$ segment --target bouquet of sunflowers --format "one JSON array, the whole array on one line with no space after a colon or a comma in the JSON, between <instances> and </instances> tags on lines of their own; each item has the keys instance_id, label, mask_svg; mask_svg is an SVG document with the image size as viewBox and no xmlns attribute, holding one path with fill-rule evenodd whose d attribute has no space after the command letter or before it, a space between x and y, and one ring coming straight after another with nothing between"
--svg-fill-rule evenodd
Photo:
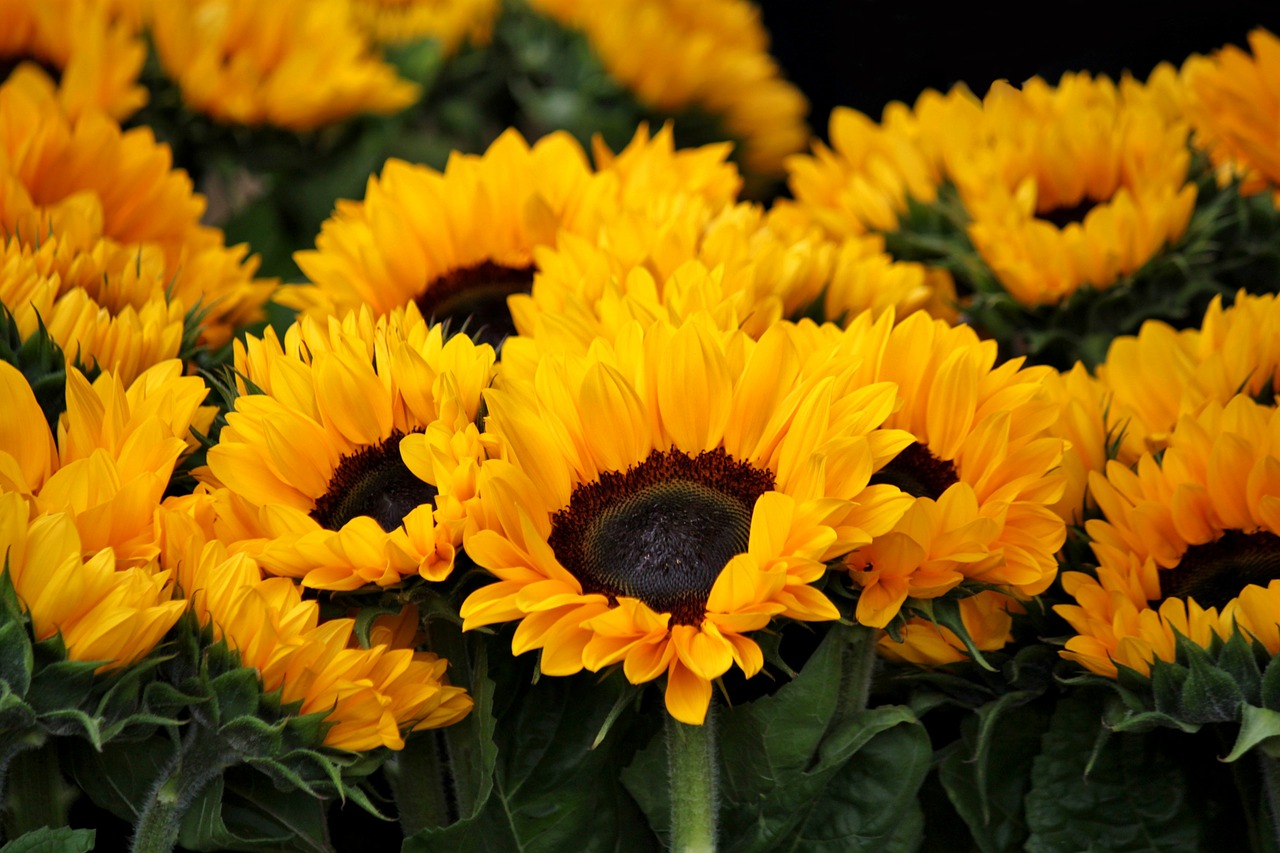
<instances>
[{"instance_id":1,"label":"bouquet of sunflowers","mask_svg":"<svg viewBox=\"0 0 1280 853\"><path fill-rule=\"evenodd\" d=\"M840 107L821 140L805 125L806 101L771 58L759 11L745 0L272 0L0 0L0 851L327 851L344 849L582 851L1200 850L1280 851L1280 183L1280 39L1269 32L1118 81L1089 73L924 93L875 117Z\"/></svg>"}]
</instances>

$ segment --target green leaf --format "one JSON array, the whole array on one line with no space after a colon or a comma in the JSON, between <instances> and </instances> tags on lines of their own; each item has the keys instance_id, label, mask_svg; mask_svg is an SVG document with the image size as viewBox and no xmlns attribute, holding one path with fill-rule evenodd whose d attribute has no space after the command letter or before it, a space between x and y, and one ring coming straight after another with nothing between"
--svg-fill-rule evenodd
<instances>
[{"instance_id":1,"label":"green leaf","mask_svg":"<svg viewBox=\"0 0 1280 853\"><path fill-rule=\"evenodd\" d=\"M227 850L323 853L332 849L325 838L325 801L298 791L284 792L274 787L267 778L246 768L236 768L217 778L194 800L182 820L179 836L179 845L191 850L214 851Z\"/></svg>"},{"instance_id":2,"label":"green leaf","mask_svg":"<svg viewBox=\"0 0 1280 853\"><path fill-rule=\"evenodd\" d=\"M100 807L131 823L136 820L139 808L163 771L173 759L175 743L167 737L158 735L139 741L113 741L97 751L84 741L75 740L66 745L66 769L71 779Z\"/></svg>"},{"instance_id":3,"label":"green leaf","mask_svg":"<svg viewBox=\"0 0 1280 853\"><path fill-rule=\"evenodd\" d=\"M1182 763L1161 746L1156 736L1184 737L1165 733L1115 735L1094 751L1101 728L1102 696L1075 694L1060 701L1033 763L1032 786L1026 797L1026 817L1030 833L1025 849L1034 853L1091 850L1121 851L1125 850L1192 851L1207 849L1208 838L1202 816L1203 806L1192 799Z\"/></svg>"},{"instance_id":4,"label":"green leaf","mask_svg":"<svg viewBox=\"0 0 1280 853\"><path fill-rule=\"evenodd\" d=\"M1234 762L1256 746L1263 745L1264 751L1280 742L1273 739L1280 735L1280 712L1245 704L1241 709L1242 722L1237 738L1231 751L1223 760L1227 762Z\"/></svg>"},{"instance_id":5,"label":"green leaf","mask_svg":"<svg viewBox=\"0 0 1280 853\"><path fill-rule=\"evenodd\" d=\"M0 853L87 853L95 848L95 831L90 829L73 829L69 827L43 827L19 836L0 847Z\"/></svg>"}]
</instances>

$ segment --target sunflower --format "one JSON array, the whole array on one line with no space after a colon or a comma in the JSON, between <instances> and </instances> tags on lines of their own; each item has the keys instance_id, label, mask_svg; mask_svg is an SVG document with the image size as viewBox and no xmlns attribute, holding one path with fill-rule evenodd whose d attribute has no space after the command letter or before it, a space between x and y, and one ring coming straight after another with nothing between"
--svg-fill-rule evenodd
<instances>
[{"instance_id":1,"label":"sunflower","mask_svg":"<svg viewBox=\"0 0 1280 853\"><path fill-rule=\"evenodd\" d=\"M67 411L59 424L56 440L45 426L45 418L25 377L13 366L0 362L0 487L0 491L17 493L28 499L35 513L66 513L73 519L86 556L111 547L116 561L124 567L146 564L159 553L153 516L168 485L176 462L191 449L186 439L192 426L206 431L214 413L201 407L208 391L200 377L182 375L182 363L172 359L144 370L128 387L111 372L104 372L91 384L77 369L68 368L66 382Z\"/></svg>"},{"instance_id":2,"label":"sunflower","mask_svg":"<svg viewBox=\"0 0 1280 853\"><path fill-rule=\"evenodd\" d=\"M1280 39L1266 29L1258 28L1248 34L1251 53L1230 44L1208 57L1192 56L1183 63L1182 74L1188 93L1186 108L1194 129L1196 146L1207 151L1212 162L1223 170L1223 177L1238 176L1241 180L1241 191L1247 194L1280 188L1280 87Z\"/></svg>"},{"instance_id":3,"label":"sunflower","mask_svg":"<svg viewBox=\"0 0 1280 853\"><path fill-rule=\"evenodd\" d=\"M162 252L166 290L189 310L198 306L207 312L202 322L202 341L212 347L224 344L239 325L257 318L275 283L253 280L258 260L247 258L248 246L225 247L221 231L200 225L205 200L194 192L186 173L172 169L171 152L145 127L124 131L104 113L90 112L71 120L57 103L51 81L36 68L24 65L0 87L0 123L7 131L0 139L0 233L36 246L52 233L80 249L89 249L98 239L110 240L133 253Z\"/></svg>"},{"instance_id":4,"label":"sunflower","mask_svg":"<svg viewBox=\"0 0 1280 853\"><path fill-rule=\"evenodd\" d=\"M448 685L446 659L412 649L417 612L410 606L394 616L378 618L369 632L370 647L362 648L355 635L355 621L348 618L322 620L320 602L302 597L302 589L289 579L264 576L248 554L229 555L223 542L204 540L197 526L179 510L165 514L166 541L165 560L175 566L180 586L202 625L212 625L215 637L240 654L241 665L258 671L265 693L278 692L281 705L297 704L297 714L325 713L325 746L359 752L385 747L398 750L404 747L404 731L445 727L465 717L474 704L463 688Z\"/></svg>"},{"instance_id":5,"label":"sunflower","mask_svg":"<svg viewBox=\"0 0 1280 853\"><path fill-rule=\"evenodd\" d=\"M438 40L446 54L452 54L463 41L479 46L487 45L490 40L494 21L498 14L500 3L496 0L351 0L351 14L355 23L373 42L384 45L405 43L427 38Z\"/></svg>"},{"instance_id":6,"label":"sunflower","mask_svg":"<svg viewBox=\"0 0 1280 853\"><path fill-rule=\"evenodd\" d=\"M607 4L561 0L535 0L529 4L540 13L582 33L610 76L628 89L644 106L676 119L679 128L682 116L698 112L721 122L724 132L718 137L739 140L741 160L748 173L770 177L781 176L784 157L801 149L810 135L803 119L809 107L803 95L782 77L780 70L768 52L768 36L755 5L737 0L692 3L681 0L624 0Z\"/></svg>"},{"instance_id":7,"label":"sunflower","mask_svg":"<svg viewBox=\"0 0 1280 853\"><path fill-rule=\"evenodd\" d=\"M147 102L147 89L137 83L147 52L136 22L121 14L114 3L104 0L4 0L0 4L0 19L6 23L0 35L0 60L11 66L26 59L58 70L57 99L68 115L75 117L86 111L100 110L123 122Z\"/></svg>"},{"instance_id":8,"label":"sunflower","mask_svg":"<svg viewBox=\"0 0 1280 853\"><path fill-rule=\"evenodd\" d=\"M1280 601L1280 583L1274 581L1280 541L1280 412L1241 395L1224 404L1210 402L1199 414L1180 417L1161 456L1144 453L1132 469L1112 460L1104 474L1091 473L1090 486L1104 517L1085 523L1098 564L1097 578L1075 571L1063 575L1064 588L1078 603L1054 608L1077 631L1060 654L1101 675L1116 677L1118 664L1148 675L1154 660L1175 661L1177 634L1207 649L1215 635L1225 639L1238 630L1263 645L1272 656L1280 652L1274 613Z\"/></svg>"},{"instance_id":9,"label":"sunflower","mask_svg":"<svg viewBox=\"0 0 1280 853\"><path fill-rule=\"evenodd\" d=\"M224 123L253 126L268 125L295 131L311 130L363 113L391 114L406 108L420 96L418 86L397 77L394 67L379 60L353 21L348 0L286 0L265 4L244 0L187 0L180 2L151 4L151 35L164 72L179 85L186 106Z\"/></svg>"},{"instance_id":10,"label":"sunflower","mask_svg":"<svg viewBox=\"0 0 1280 853\"><path fill-rule=\"evenodd\" d=\"M759 671L764 657L750 634L777 617L805 620L837 619L835 606L811 584L823 576L824 564L886 530L907 501L896 488L867 486L872 473L910 440L900 431L878 429L897 397L892 383L861 384L858 353L805 361L780 325L756 341L740 332L721 332L703 315L677 325L662 321L621 330L617 342L597 341L586 356L549 356L540 361L534 381L487 391L487 430L503 448L502 456L483 463L477 529L465 538L466 553L498 579L470 595L461 607L465 629L516 620L513 652L541 649L540 668L551 676L620 665L629 681L640 685L666 674L666 707L681 722L701 724L710 701L711 683L736 663L748 677Z\"/></svg>"},{"instance_id":11,"label":"sunflower","mask_svg":"<svg viewBox=\"0 0 1280 853\"><path fill-rule=\"evenodd\" d=\"M970 659L965 643L949 628L918 617L906 619L900 630L900 639L896 640L886 633L878 640L877 649L882 656L892 661L923 667L931 667L963 662ZM984 652L996 651L1005 647L1012 639L1013 614L1026 612L1016 598L991 590L985 590L959 601L959 611L965 630L978 650Z\"/></svg>"},{"instance_id":12,"label":"sunflower","mask_svg":"<svg viewBox=\"0 0 1280 853\"><path fill-rule=\"evenodd\" d=\"M458 334L446 340L441 326L428 326L412 304L375 322L369 309L324 323L304 318L289 329L282 344L271 329L234 346L240 393L215 446L208 451L208 482L217 487L217 535L238 551L250 551L271 574L300 578L305 586L349 591L366 585L390 586L413 574L440 581L450 573L475 487L476 466L486 453L475 425L482 391L490 382L495 358L493 349Z\"/></svg>"},{"instance_id":13,"label":"sunflower","mask_svg":"<svg viewBox=\"0 0 1280 853\"><path fill-rule=\"evenodd\" d=\"M0 255L0 302L13 312L22 339L30 338L42 323L71 362L111 371L127 386L146 368L178 356L184 333L184 311L181 302L166 297L163 255L156 249L132 252L112 242L100 240L88 251L77 251L55 237L46 238L36 249L10 237Z\"/></svg>"},{"instance_id":14,"label":"sunflower","mask_svg":"<svg viewBox=\"0 0 1280 853\"><path fill-rule=\"evenodd\" d=\"M1023 367L1021 358L997 364L995 341L983 341L967 326L952 327L919 311L895 326L891 310L876 319L861 314L847 329L804 322L793 328L803 352L837 344L878 352L870 379L895 383L901 390L901 403L884 423L911 434L914 442L876 474L876 482L893 484L916 499L889 534L848 555L844 564L860 591L856 616L861 623L882 628L895 618L906 599L937 597L967 580L999 586L1024 597L1039 594L1051 584L1057 572L1055 553L1065 541L1065 524L1052 510L1063 494L1066 479L1060 469L1064 442L1048 432L1060 409L1048 382L1052 372L1048 367Z\"/></svg>"},{"instance_id":15,"label":"sunflower","mask_svg":"<svg viewBox=\"0 0 1280 853\"><path fill-rule=\"evenodd\" d=\"M616 155L600 144L595 151L601 170L594 174L582 148L568 134L554 133L529 146L515 130L506 131L483 155L454 154L442 174L424 166L389 160L380 177L370 178L364 202L341 202L316 239L316 250L296 253L295 260L313 284L284 289L278 300L316 317L335 315L367 305L380 315L414 300L425 317L464 325L482 340L496 344L514 330L507 302L509 295L529 292L536 269L535 249L552 244L561 232L592 234L604 223L637 210L654 219L674 204L670 199L695 194L714 210L730 202L740 183L736 170L724 163L725 145L677 152L669 127L652 136L642 127L630 145Z\"/></svg>"},{"instance_id":16,"label":"sunflower","mask_svg":"<svg viewBox=\"0 0 1280 853\"><path fill-rule=\"evenodd\" d=\"M77 529L77 520L67 512L36 514L35 508L20 493L0 492L0 552L5 570L22 607L30 616L36 641L60 635L69 659L90 662L102 662L101 671L124 666L148 654L175 623L185 606L172 598L173 584L168 571L161 571L155 561L132 567L118 567L113 549L86 550Z\"/></svg>"}]
</instances>

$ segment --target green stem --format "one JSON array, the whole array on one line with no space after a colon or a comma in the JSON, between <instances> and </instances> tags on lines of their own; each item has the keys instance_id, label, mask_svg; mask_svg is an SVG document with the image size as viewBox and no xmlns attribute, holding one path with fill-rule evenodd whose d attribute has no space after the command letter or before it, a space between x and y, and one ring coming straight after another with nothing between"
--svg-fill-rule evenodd
<instances>
[{"instance_id":1,"label":"green stem","mask_svg":"<svg viewBox=\"0 0 1280 853\"><path fill-rule=\"evenodd\" d=\"M447 826L450 822L447 769L448 762L444 743L438 733L427 731L408 738L404 749L395 756L394 793L404 836L409 837L424 829Z\"/></svg>"},{"instance_id":2,"label":"green stem","mask_svg":"<svg viewBox=\"0 0 1280 853\"><path fill-rule=\"evenodd\" d=\"M717 822L717 772L715 706L713 702L702 725L687 725L668 715L666 726L672 813L671 821L672 849L678 853L713 853L716 848Z\"/></svg>"},{"instance_id":3,"label":"green stem","mask_svg":"<svg viewBox=\"0 0 1280 853\"><path fill-rule=\"evenodd\" d=\"M1262 806L1267 818L1267 825L1271 831L1270 837L1271 845L1263 849L1274 851L1280 849L1280 759L1267 754L1263 749L1256 750L1261 768L1262 784Z\"/></svg>"},{"instance_id":4,"label":"green stem","mask_svg":"<svg viewBox=\"0 0 1280 853\"><path fill-rule=\"evenodd\" d=\"M847 719L865 710L868 704L872 679L877 663L876 647L879 633L878 629L858 624L848 626L838 625L831 628L846 633L843 651L841 694L836 719Z\"/></svg>"},{"instance_id":5,"label":"green stem","mask_svg":"<svg viewBox=\"0 0 1280 853\"><path fill-rule=\"evenodd\" d=\"M131 853L170 853L176 846L182 819L191 804L236 758L218 740L216 735L193 721L183 740L144 803L137 822Z\"/></svg>"},{"instance_id":6,"label":"green stem","mask_svg":"<svg viewBox=\"0 0 1280 853\"><path fill-rule=\"evenodd\" d=\"M76 792L66 783L60 770L55 742L47 741L41 746L19 752L10 763L7 776L7 787L4 793L5 829L8 837L13 838L42 827L59 827L68 825L70 806Z\"/></svg>"}]
</instances>

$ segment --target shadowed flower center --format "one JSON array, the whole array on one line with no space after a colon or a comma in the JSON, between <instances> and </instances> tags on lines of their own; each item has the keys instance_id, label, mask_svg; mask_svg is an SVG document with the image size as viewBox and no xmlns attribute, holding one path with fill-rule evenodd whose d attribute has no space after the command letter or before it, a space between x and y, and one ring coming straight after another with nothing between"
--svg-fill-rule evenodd
<instances>
[{"instance_id":1,"label":"shadowed flower center","mask_svg":"<svg viewBox=\"0 0 1280 853\"><path fill-rule=\"evenodd\" d=\"M436 488L415 476L403 463L399 449L404 433L396 431L380 445L366 447L342 459L330 479L328 491L316 501L310 516L327 529L336 531L353 518L364 515L370 516L387 532L395 530L406 515L420 505L432 503L437 493Z\"/></svg>"},{"instance_id":2,"label":"shadowed flower center","mask_svg":"<svg viewBox=\"0 0 1280 853\"><path fill-rule=\"evenodd\" d=\"M421 312L430 323L448 322L451 328L464 330L476 343L487 343L495 347L506 337L515 334L515 328L507 303L507 296L518 293L530 294L535 271L533 267L512 268L486 262L475 266L456 269L432 281L416 301Z\"/></svg>"},{"instance_id":3,"label":"shadowed flower center","mask_svg":"<svg viewBox=\"0 0 1280 853\"><path fill-rule=\"evenodd\" d=\"M1086 198L1077 204L1070 207L1057 207L1037 213L1037 218L1047 221L1061 229L1072 223L1082 223L1087 214L1098 204L1094 201Z\"/></svg>"},{"instance_id":4,"label":"shadowed flower center","mask_svg":"<svg viewBox=\"0 0 1280 853\"><path fill-rule=\"evenodd\" d=\"M890 484L915 497L925 497L936 500L952 485L959 480L953 462L936 458L922 443L914 442L870 478L872 484Z\"/></svg>"},{"instance_id":5,"label":"shadowed flower center","mask_svg":"<svg viewBox=\"0 0 1280 853\"><path fill-rule=\"evenodd\" d=\"M1280 536L1264 531L1249 533L1231 530L1215 541L1189 547L1177 566L1159 573L1162 601L1170 598L1193 599L1201 606L1221 608L1238 595L1244 587L1251 584L1266 586L1271 580L1280 578Z\"/></svg>"},{"instance_id":6,"label":"shadowed flower center","mask_svg":"<svg viewBox=\"0 0 1280 853\"><path fill-rule=\"evenodd\" d=\"M569 506L554 514L549 542L561 564L579 580L585 593L604 593L612 603L619 595L637 598L657 612L672 613L672 624L700 625L714 581L732 557L747 550L755 500L774 487L774 473L731 458L722 448L692 456L677 450L653 451L646 460L623 473L605 472L598 481L574 487Z\"/></svg>"}]
</instances>

